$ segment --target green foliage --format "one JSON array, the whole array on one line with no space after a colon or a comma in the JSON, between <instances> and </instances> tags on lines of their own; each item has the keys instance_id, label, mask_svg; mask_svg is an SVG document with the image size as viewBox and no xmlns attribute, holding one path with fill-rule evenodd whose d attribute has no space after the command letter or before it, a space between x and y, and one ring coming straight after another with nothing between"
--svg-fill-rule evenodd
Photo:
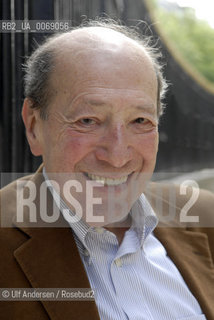
<instances>
[{"instance_id":1,"label":"green foliage","mask_svg":"<svg viewBox=\"0 0 214 320\"><path fill-rule=\"evenodd\" d=\"M163 9L156 6L156 17L160 23L160 25L164 32L173 44L173 45L193 67L197 69L205 78L214 83L214 29L210 27L208 23L204 21L197 19L195 15L194 10L186 9L181 11L169 12Z\"/></svg>"}]
</instances>

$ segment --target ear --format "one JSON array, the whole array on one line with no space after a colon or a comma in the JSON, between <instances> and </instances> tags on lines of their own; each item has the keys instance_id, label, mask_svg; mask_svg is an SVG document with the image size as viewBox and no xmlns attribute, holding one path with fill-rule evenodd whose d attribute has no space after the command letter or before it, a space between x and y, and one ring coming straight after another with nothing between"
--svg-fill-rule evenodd
<instances>
[{"instance_id":1,"label":"ear","mask_svg":"<svg viewBox=\"0 0 214 320\"><path fill-rule=\"evenodd\" d=\"M26 131L28 142L30 146L31 151L35 156L39 156L42 155L42 121L43 121L40 116L40 112L38 109L32 108L32 101L28 98L26 98L23 103L22 116L24 123Z\"/></svg>"}]
</instances>

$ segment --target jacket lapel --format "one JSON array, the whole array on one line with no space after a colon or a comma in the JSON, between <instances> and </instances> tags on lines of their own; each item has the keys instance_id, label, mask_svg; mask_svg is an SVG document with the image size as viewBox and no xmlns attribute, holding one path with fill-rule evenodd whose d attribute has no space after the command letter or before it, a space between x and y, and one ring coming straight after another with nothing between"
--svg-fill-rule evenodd
<instances>
[{"instance_id":1,"label":"jacket lapel","mask_svg":"<svg viewBox=\"0 0 214 320\"><path fill-rule=\"evenodd\" d=\"M200 228L200 222L203 226L203 220L211 217L204 217L204 213L200 205L194 207L190 210L190 214L200 216L200 221L197 225L193 223L193 226L180 222L180 213L188 198L183 199L180 195L179 188L178 186L172 184L170 185L151 183L147 191L146 195L159 219L159 224L154 233L157 238L158 238L165 248L170 259L174 262L192 293L198 301L204 313L209 320L214 320L214 268L212 255L210 250L209 241L214 246L213 228ZM201 202L206 206L206 199ZM209 207L204 210L209 212ZM205 225L209 224L206 220Z\"/></svg>"},{"instance_id":2,"label":"jacket lapel","mask_svg":"<svg viewBox=\"0 0 214 320\"><path fill-rule=\"evenodd\" d=\"M31 284L33 288L90 288L90 285L80 257L70 228L62 228L56 229L45 228L34 230L33 234L31 234L31 238L14 252L14 256ZM41 301L51 319L81 319L85 318L94 319L99 319L97 309L94 301L71 301L67 302L63 301Z\"/></svg>"},{"instance_id":3,"label":"jacket lapel","mask_svg":"<svg viewBox=\"0 0 214 320\"><path fill-rule=\"evenodd\" d=\"M207 235L202 232L196 232L192 229L188 230L184 228L168 228L160 227L155 230L155 234L164 246L168 255L173 261L180 272L189 288L199 303L207 319L214 320L214 269L213 262L209 246Z\"/></svg>"},{"instance_id":4,"label":"jacket lapel","mask_svg":"<svg viewBox=\"0 0 214 320\"><path fill-rule=\"evenodd\" d=\"M35 226L34 228L27 222L28 213L25 209L24 214L26 221L21 226L15 225L28 235L29 239L17 249L15 250L14 255L18 263L28 279L32 287L37 288L91 288L73 236L70 226L65 223L64 219L60 219L55 225L45 225L38 219L39 228ZM86 318L93 319L99 319L97 308L94 301L41 301L51 319L82 319ZM31 180L35 183L38 191L43 178L41 173L37 172ZM50 204L52 197L48 190L48 196L47 207L53 208L53 202ZM39 200L39 196L37 196L35 202L38 216L40 211ZM50 209L47 214L52 214Z\"/></svg>"}]
</instances>

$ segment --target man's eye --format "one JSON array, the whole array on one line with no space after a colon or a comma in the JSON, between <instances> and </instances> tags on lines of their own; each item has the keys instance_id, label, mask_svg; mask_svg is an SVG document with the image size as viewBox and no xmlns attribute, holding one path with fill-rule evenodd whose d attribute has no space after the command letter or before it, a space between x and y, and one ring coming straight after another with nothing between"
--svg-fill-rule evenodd
<instances>
[{"instance_id":1,"label":"man's eye","mask_svg":"<svg viewBox=\"0 0 214 320\"><path fill-rule=\"evenodd\" d=\"M84 125L91 125L95 124L95 120L90 118L82 118L84 119L80 119L79 122Z\"/></svg>"},{"instance_id":2,"label":"man's eye","mask_svg":"<svg viewBox=\"0 0 214 320\"><path fill-rule=\"evenodd\" d=\"M138 117L140 118L136 118L133 123L134 124L136 129L142 131L142 130L144 131L148 131L152 129L154 127L152 122L148 119L143 117Z\"/></svg>"},{"instance_id":3,"label":"man's eye","mask_svg":"<svg viewBox=\"0 0 214 320\"><path fill-rule=\"evenodd\" d=\"M138 118L134 121L139 124L142 124L148 121L144 118L142 117Z\"/></svg>"}]
</instances>

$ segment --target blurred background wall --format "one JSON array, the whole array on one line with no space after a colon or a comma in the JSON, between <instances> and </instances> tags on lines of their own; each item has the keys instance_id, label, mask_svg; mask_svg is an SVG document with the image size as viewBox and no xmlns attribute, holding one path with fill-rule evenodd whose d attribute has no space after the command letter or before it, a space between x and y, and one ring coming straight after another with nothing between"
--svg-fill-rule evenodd
<instances>
[{"instance_id":1,"label":"blurred background wall","mask_svg":"<svg viewBox=\"0 0 214 320\"><path fill-rule=\"evenodd\" d=\"M167 108L160 122L160 141L156 172L186 172L214 167L214 91L210 90L197 81L179 61L168 45L166 39L156 25L149 1L137 0L45 0L1 0L1 20L71 20L73 25L77 26L82 21L83 17L93 18L104 13L113 18L118 18L127 25L136 25L138 20L145 20L150 27L146 29L145 24L138 25L141 30L150 34L152 30L157 46L162 48L166 65L165 70L165 76L171 84L166 99ZM26 33L14 33L1 33L1 56L0 60L1 92L0 119L0 172L30 172L35 171L41 162L41 157L34 158L31 154L25 136L24 127L20 116L23 100L23 77L22 64L35 46L35 41L41 43L49 34L24 32Z\"/></svg>"}]
</instances>

